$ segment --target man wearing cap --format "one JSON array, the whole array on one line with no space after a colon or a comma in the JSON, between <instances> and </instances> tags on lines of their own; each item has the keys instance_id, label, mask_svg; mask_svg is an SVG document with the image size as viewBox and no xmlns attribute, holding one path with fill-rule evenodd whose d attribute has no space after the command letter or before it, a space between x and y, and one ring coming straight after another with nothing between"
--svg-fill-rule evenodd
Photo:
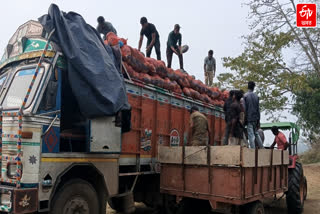
<instances>
[{"instance_id":1,"label":"man wearing cap","mask_svg":"<svg viewBox=\"0 0 320 214\"><path fill-rule=\"evenodd\" d=\"M141 23L142 28L140 32L140 38L138 46L138 50L140 51L142 44L143 40L143 36L146 36L148 40L147 41L146 54L147 58L151 56L152 48L155 47L155 49L158 61L159 60L161 60L160 43L159 34L154 24L148 22L146 17L142 17L140 20L140 25Z\"/></svg>"},{"instance_id":2,"label":"man wearing cap","mask_svg":"<svg viewBox=\"0 0 320 214\"><path fill-rule=\"evenodd\" d=\"M99 16L97 19L98 25L96 29L97 30L99 34L103 34L103 38L104 40L106 39L106 35L110 32L112 32L116 34L117 36L117 32L116 30L110 22L105 21L104 17L103 16Z\"/></svg>"},{"instance_id":3,"label":"man wearing cap","mask_svg":"<svg viewBox=\"0 0 320 214\"><path fill-rule=\"evenodd\" d=\"M180 33L180 26L179 24L175 24L174 29L173 31L169 33L167 44L167 48L166 52L167 56L167 67L170 68L171 68L172 58L174 52L179 58L180 68L181 69L183 70L183 58L181 48L182 36ZM177 44L178 42L178 46Z\"/></svg>"},{"instance_id":4,"label":"man wearing cap","mask_svg":"<svg viewBox=\"0 0 320 214\"><path fill-rule=\"evenodd\" d=\"M209 50L208 55L204 60L204 66L205 84L208 86L212 86L214 75L215 77L216 65L216 61L214 57L213 56L213 50Z\"/></svg>"},{"instance_id":5,"label":"man wearing cap","mask_svg":"<svg viewBox=\"0 0 320 214\"><path fill-rule=\"evenodd\" d=\"M194 106L193 106L190 111L191 115L190 116L190 122L189 141L189 146L204 146L208 145L209 137L209 131L208 122L206 116L199 112L199 111L198 107Z\"/></svg>"}]
</instances>

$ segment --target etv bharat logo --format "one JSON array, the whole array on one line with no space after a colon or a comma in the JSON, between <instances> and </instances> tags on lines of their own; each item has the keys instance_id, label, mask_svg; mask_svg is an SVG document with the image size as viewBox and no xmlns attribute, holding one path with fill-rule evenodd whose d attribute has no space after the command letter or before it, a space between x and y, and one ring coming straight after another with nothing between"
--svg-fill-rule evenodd
<instances>
[{"instance_id":1,"label":"etv bharat logo","mask_svg":"<svg viewBox=\"0 0 320 214\"><path fill-rule=\"evenodd\" d=\"M317 25L317 17L316 4L297 4L297 10L296 15L297 19L296 21L297 27L316 27Z\"/></svg>"}]
</instances>

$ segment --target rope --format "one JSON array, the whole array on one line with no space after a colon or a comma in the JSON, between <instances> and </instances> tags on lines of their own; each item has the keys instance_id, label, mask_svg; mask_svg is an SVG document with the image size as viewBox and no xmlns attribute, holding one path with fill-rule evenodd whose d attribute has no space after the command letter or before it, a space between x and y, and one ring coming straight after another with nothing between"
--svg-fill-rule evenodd
<instances>
[{"instance_id":1,"label":"rope","mask_svg":"<svg viewBox=\"0 0 320 214\"><path fill-rule=\"evenodd\" d=\"M189 155L184 158L185 159L196 154L197 153L206 149L207 149L207 146L205 147L204 148L197 151Z\"/></svg>"}]
</instances>

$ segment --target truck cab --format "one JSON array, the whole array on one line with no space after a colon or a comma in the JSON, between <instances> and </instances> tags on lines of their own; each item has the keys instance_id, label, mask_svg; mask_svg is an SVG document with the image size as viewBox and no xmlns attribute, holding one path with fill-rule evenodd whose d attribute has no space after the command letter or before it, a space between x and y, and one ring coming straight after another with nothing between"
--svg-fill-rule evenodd
<instances>
[{"instance_id":1,"label":"truck cab","mask_svg":"<svg viewBox=\"0 0 320 214\"><path fill-rule=\"evenodd\" d=\"M69 204L56 206L51 213L64 213L63 209L77 209L90 210L90 213L105 213L106 195L118 194L118 162L121 149L121 127L115 126L115 116L102 117L91 119L84 117L81 112L68 82L66 61L59 47L53 42L48 41L49 33L45 31L40 23L35 21L30 21L20 26L10 39L0 63L0 83L1 87L0 98L1 107L0 124L1 134L0 149L1 162L0 211L11 213L28 213L38 211L49 211L53 203L60 204L59 198L68 198L69 193L80 187L85 190L83 198L70 199ZM61 188L66 185L72 188Z\"/></svg>"}]
</instances>

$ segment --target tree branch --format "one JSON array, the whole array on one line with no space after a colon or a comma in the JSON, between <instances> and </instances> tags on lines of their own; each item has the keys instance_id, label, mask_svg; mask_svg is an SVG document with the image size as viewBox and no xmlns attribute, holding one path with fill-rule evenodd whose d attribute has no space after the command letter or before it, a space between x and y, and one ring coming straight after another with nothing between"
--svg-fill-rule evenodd
<instances>
[{"instance_id":1,"label":"tree branch","mask_svg":"<svg viewBox=\"0 0 320 214\"><path fill-rule=\"evenodd\" d=\"M277 4L279 5L279 10L282 14L283 16L286 20L291 30L294 34L300 45L303 49L305 53L309 59L311 63L316 70L319 74L320 76L320 73L318 69L315 68L317 68L317 64L314 61L307 49L302 42L299 36L293 27L288 19L288 18L282 9L280 5L281 4Z\"/></svg>"}]
</instances>

